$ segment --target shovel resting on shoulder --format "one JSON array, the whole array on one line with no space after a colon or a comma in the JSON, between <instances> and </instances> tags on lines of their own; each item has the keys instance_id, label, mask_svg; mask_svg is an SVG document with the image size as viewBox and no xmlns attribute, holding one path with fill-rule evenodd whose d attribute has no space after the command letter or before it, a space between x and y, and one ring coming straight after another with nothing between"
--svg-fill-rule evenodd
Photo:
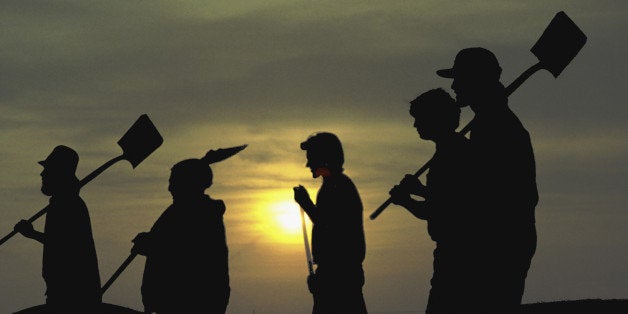
<instances>
[{"instance_id":1,"label":"shovel resting on shoulder","mask_svg":"<svg viewBox=\"0 0 628 314\"><path fill-rule=\"evenodd\" d=\"M147 115L143 113L135 122L131 127L119 140L118 144L122 149L123 153L105 163L84 178L80 180L79 187L82 187L92 180L108 168L119 161L126 160L130 162L134 169L163 143L163 139L154 125ZM28 219L28 222L32 223L47 212L50 206L47 206ZM14 230L0 240L1 245L18 233Z\"/></svg>"},{"instance_id":2,"label":"shovel resting on shoulder","mask_svg":"<svg viewBox=\"0 0 628 314\"><path fill-rule=\"evenodd\" d=\"M559 11L554 17L543 33L531 49L531 52L540 60L525 71L516 79L506 87L506 95L509 96L524 82L533 74L542 69L549 71L556 79L578 53L585 44L587 40L586 36L570 18L563 11ZM389 198L369 216L372 221L379 216L393 201ZM429 168L431 159L413 175L417 178ZM458 132L464 135L470 131L473 121L472 119L464 128Z\"/></svg>"}]
</instances>

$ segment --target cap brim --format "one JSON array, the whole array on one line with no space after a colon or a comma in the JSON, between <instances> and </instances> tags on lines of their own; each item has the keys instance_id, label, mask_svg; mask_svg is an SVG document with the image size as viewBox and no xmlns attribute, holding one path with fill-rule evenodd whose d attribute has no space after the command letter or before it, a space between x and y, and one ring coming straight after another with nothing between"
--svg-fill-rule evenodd
<instances>
[{"instance_id":1,"label":"cap brim","mask_svg":"<svg viewBox=\"0 0 628 314\"><path fill-rule=\"evenodd\" d=\"M307 141L303 141L305 142L300 143L300 146L301 150L308 150L310 145L309 144Z\"/></svg>"},{"instance_id":2,"label":"cap brim","mask_svg":"<svg viewBox=\"0 0 628 314\"><path fill-rule=\"evenodd\" d=\"M453 69L443 69L436 71L437 75L438 75L445 78L454 78L454 73Z\"/></svg>"}]
</instances>

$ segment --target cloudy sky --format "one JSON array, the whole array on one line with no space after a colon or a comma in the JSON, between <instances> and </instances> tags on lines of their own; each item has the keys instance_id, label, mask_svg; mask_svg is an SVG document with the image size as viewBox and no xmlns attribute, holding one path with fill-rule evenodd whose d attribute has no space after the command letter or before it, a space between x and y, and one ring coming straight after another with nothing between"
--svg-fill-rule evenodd
<instances>
[{"instance_id":1,"label":"cloudy sky","mask_svg":"<svg viewBox=\"0 0 628 314\"><path fill-rule=\"evenodd\" d=\"M628 73L627 3L623 1L310 1L292 0L148 1L51 1L5 0L0 3L0 195L0 233L9 233L17 221L28 218L47 204L47 198L39 192L41 167L37 164L59 143L74 148L81 157L77 173L80 178L123 152L116 142L141 114L147 114L163 136L165 143L134 170L127 161L118 162L81 190L89 207L103 283L128 256L133 236L147 230L171 201L166 185L171 165L185 158L200 158L209 149L249 144L239 155L214 165L215 184L206 192L228 204L225 216L230 257L232 295L228 313L310 313L311 297L305 283L307 270L297 206L292 202L292 187L302 183L314 195L320 182L311 178L298 144L314 131L329 131L338 134L346 150L345 172L355 181L365 206L364 220L367 244L365 297L370 313L423 313L428 294L433 246L424 224L394 204L373 221L367 217L388 197L388 190L406 173L413 173L432 156L433 144L419 140L407 111L408 101L431 88L442 87L451 92L450 81L436 76L435 70L451 66L455 55L462 47L481 46L492 50L500 60L506 85L539 60L529 51L554 15L564 10L588 36L588 43L557 79L544 70L535 74L509 98L511 105L531 134L536 157L540 201L537 208L538 248L527 282L524 302L593 298L625 298L628 294L628 195L628 112L624 95ZM0 313L8 313L44 302L45 283L41 277L41 245L18 235L0 247ZM140 284L144 258L139 256L105 294L103 301L141 310ZM470 120L469 108L463 109L463 125ZM43 230L43 217L34 226Z\"/></svg>"}]
</instances>

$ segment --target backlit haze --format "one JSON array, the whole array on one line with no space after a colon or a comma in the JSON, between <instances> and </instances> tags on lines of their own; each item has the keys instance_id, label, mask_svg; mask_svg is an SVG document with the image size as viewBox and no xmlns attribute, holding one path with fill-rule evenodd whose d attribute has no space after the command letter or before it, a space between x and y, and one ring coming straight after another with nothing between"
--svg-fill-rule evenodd
<instances>
[{"instance_id":1,"label":"backlit haze","mask_svg":"<svg viewBox=\"0 0 628 314\"><path fill-rule=\"evenodd\" d=\"M588 36L588 43L557 79L546 71L537 72L510 97L510 105L530 132L535 153L540 200L537 210L538 248L527 280L524 303L592 298L626 298L628 294L628 140L626 88L628 44L627 1L575 1L215 1L49 1L7 0L0 2L0 222L0 236L9 233L20 219L28 219L49 201L40 191L41 161L60 143L74 148L80 157L77 173L79 179L122 152L116 142L141 114L147 114L165 139L163 145L134 169L125 161L116 163L80 191L89 208L103 284L127 257L135 234L149 229L172 200L167 190L170 167L182 159L202 157L208 150L248 144L247 148L233 157L212 165L215 183L206 193L226 202L225 222L230 253L231 296L228 314L311 313L312 299L306 285L307 267L298 206L293 200L292 187L302 183L314 199L321 179L313 179L298 144L317 130L338 134L345 151L345 173L353 179L364 202L364 225L367 245L364 294L369 313L423 313L428 296L433 246L424 223L394 204L373 221L368 217L388 196L388 190L407 173L415 173L434 153L433 143L420 140L408 111L408 102L429 89L441 87L451 93L451 81L437 76L435 71L452 65L455 54L464 47L481 46L494 51L503 69L502 80L506 85L537 61L530 50L556 12L565 11ZM45 302L45 284L41 276L41 245L18 234L0 247L0 313L9 313ZM142 310L140 287L145 257L137 257L103 297L105 302ZM463 108L462 126L470 120L470 108ZM43 217L33 225L43 231Z\"/></svg>"}]
</instances>

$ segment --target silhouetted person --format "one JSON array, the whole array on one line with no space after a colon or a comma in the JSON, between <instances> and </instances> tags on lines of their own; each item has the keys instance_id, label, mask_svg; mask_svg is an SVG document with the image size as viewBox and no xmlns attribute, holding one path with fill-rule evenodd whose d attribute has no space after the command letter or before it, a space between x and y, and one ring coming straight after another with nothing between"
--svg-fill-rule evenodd
<instances>
[{"instance_id":1,"label":"silhouetted person","mask_svg":"<svg viewBox=\"0 0 628 314\"><path fill-rule=\"evenodd\" d=\"M315 205L312 201L306 189L302 186L294 187L294 199L305 211L313 223L312 236L312 248L313 262L317 265L315 274L308 278L308 285L313 294L314 301L313 314L346 313L358 314L367 312L362 290L364 283L364 275L362 264L365 257L365 240L363 228L363 207L358 191L350 178L343 173L344 153L339 139L333 133L321 132L312 135L304 142L300 144L301 149L306 151L307 162L306 167L310 168L313 178L322 177L323 182L318 192Z\"/></svg>"},{"instance_id":2,"label":"silhouetted person","mask_svg":"<svg viewBox=\"0 0 628 314\"><path fill-rule=\"evenodd\" d=\"M147 313L225 313L229 301L230 293L228 262L228 250L223 216L226 209L223 200L214 200L204 193L212 184L213 175L209 164L198 159L186 159L174 165L171 170L168 188L173 198L173 202L162 214L148 233L141 233L132 241L136 243L132 250L147 257L142 281L142 300Z\"/></svg>"},{"instance_id":3,"label":"silhouetted person","mask_svg":"<svg viewBox=\"0 0 628 314\"><path fill-rule=\"evenodd\" d=\"M435 314L477 313L473 306L476 301L474 294L476 282L475 249L478 245L477 216L470 208L472 202L471 175L469 157L470 153L470 144L468 139L455 131L459 124L460 109L453 98L442 88L427 91L411 101L410 113L414 119L414 126L422 139L435 142L436 150L430 162L429 171L426 176L426 186L414 175L407 174L400 184L389 191L392 203L403 206L416 217L427 221L429 236L437 243L434 251L433 272L426 313ZM412 198L410 194L424 197L421 201Z\"/></svg>"},{"instance_id":4,"label":"silhouetted person","mask_svg":"<svg viewBox=\"0 0 628 314\"><path fill-rule=\"evenodd\" d=\"M485 215L483 228L486 234L486 273L485 288L496 304L493 312L506 313L511 312L520 305L524 289L526 276L536 249L535 208L538 202L538 197L534 154L529 134L520 121L508 106L508 99L504 87L500 81L501 68L494 54L485 48L474 47L461 50L455 57L453 68L436 71L439 76L453 79L452 88L456 94L457 102L462 106L469 105L475 114L471 128L470 138L474 155L476 174L476 183L483 192L480 196L480 206L473 210Z\"/></svg>"},{"instance_id":5,"label":"silhouetted person","mask_svg":"<svg viewBox=\"0 0 628 314\"><path fill-rule=\"evenodd\" d=\"M41 173L42 181L41 191L45 195L50 196L49 206L46 214L44 232L35 231L30 221L22 220L16 224L15 230L27 237L38 241L43 244L42 275L46 283L46 313L95 313L101 301L99 269L88 210L85 203L79 195L79 180L74 175L80 158L75 151L67 146L58 145L45 160L39 162L44 168Z\"/></svg>"}]
</instances>

